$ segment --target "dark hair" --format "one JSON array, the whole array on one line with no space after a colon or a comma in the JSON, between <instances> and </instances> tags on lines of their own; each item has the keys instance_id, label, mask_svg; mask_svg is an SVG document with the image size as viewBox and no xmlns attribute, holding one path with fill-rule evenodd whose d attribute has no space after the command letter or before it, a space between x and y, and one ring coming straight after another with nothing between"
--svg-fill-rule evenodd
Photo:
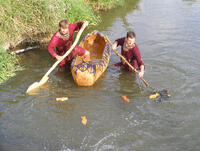
<instances>
[{"instance_id":1,"label":"dark hair","mask_svg":"<svg viewBox=\"0 0 200 151\"><path fill-rule=\"evenodd\" d=\"M63 28L67 28L68 22L66 19L64 19L59 22L59 27Z\"/></svg>"},{"instance_id":2,"label":"dark hair","mask_svg":"<svg viewBox=\"0 0 200 151\"><path fill-rule=\"evenodd\" d=\"M129 31L128 33L127 31L127 38L135 38L136 36L134 32L133 31Z\"/></svg>"}]
</instances>

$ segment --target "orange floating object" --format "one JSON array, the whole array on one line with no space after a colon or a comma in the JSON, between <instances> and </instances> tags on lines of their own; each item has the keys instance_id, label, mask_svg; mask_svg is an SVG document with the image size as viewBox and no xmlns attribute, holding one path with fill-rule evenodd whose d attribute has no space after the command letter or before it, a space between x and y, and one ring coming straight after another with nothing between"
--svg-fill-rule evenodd
<instances>
[{"instance_id":1,"label":"orange floating object","mask_svg":"<svg viewBox=\"0 0 200 151\"><path fill-rule=\"evenodd\" d=\"M87 118L85 116L81 116L83 126L84 125L88 124L87 123Z\"/></svg>"},{"instance_id":2,"label":"orange floating object","mask_svg":"<svg viewBox=\"0 0 200 151\"><path fill-rule=\"evenodd\" d=\"M122 96L122 100L123 98L124 102L129 103L130 102L130 98L129 100L126 96Z\"/></svg>"},{"instance_id":3,"label":"orange floating object","mask_svg":"<svg viewBox=\"0 0 200 151\"><path fill-rule=\"evenodd\" d=\"M61 98L56 98L56 101L61 102L69 100L68 99L68 97L59 97Z\"/></svg>"},{"instance_id":4,"label":"orange floating object","mask_svg":"<svg viewBox=\"0 0 200 151\"><path fill-rule=\"evenodd\" d=\"M149 99L153 99L158 97L159 95L160 94L156 92L156 93L149 96Z\"/></svg>"}]
</instances>

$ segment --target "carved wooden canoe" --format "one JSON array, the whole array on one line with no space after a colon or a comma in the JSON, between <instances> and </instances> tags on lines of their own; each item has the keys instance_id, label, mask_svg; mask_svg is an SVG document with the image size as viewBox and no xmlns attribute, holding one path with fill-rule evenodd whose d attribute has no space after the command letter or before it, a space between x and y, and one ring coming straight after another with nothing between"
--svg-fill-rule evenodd
<instances>
[{"instance_id":1,"label":"carved wooden canoe","mask_svg":"<svg viewBox=\"0 0 200 151\"><path fill-rule=\"evenodd\" d=\"M81 57L79 56L75 57L72 62L71 65L71 71L75 82L80 86L92 86L103 73L107 68L109 63L111 52L111 46L108 41L105 35L97 31L94 31L89 34L80 42L80 46L89 51L90 51L90 53L91 61L87 62L83 61Z\"/></svg>"}]
</instances>

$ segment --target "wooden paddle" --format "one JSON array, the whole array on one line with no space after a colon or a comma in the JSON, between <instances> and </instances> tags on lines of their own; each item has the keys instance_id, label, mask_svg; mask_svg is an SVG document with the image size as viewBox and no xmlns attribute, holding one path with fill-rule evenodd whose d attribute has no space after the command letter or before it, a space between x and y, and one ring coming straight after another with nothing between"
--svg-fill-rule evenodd
<instances>
[{"instance_id":1,"label":"wooden paddle","mask_svg":"<svg viewBox=\"0 0 200 151\"><path fill-rule=\"evenodd\" d=\"M26 92L27 93L29 93L34 90L38 88L42 85L47 82L49 78L48 76L55 68L63 59L69 55L74 48L78 42L82 33L87 26L86 24L83 24L77 35L75 40L73 44L67 52L63 55L61 59L56 61L53 65L48 71L42 78L39 82L35 82L29 86Z\"/></svg>"},{"instance_id":2,"label":"wooden paddle","mask_svg":"<svg viewBox=\"0 0 200 151\"><path fill-rule=\"evenodd\" d=\"M118 56L129 66L132 70L138 74L140 73L126 60L121 54L119 54L114 48L113 50L116 54ZM147 87L148 87L149 89L150 85L143 77L139 78L143 81L146 86ZM112 48L112 43L111 42L108 38L107 36L107 38Z\"/></svg>"}]
</instances>

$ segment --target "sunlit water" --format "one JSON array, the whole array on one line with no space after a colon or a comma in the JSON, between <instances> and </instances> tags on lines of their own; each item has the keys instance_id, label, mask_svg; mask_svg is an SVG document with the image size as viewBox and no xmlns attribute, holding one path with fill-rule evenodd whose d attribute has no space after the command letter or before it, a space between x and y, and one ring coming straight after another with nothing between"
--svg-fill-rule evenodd
<instances>
[{"instance_id":1,"label":"sunlit water","mask_svg":"<svg viewBox=\"0 0 200 151\"><path fill-rule=\"evenodd\" d=\"M29 85L36 81L39 81L52 65L56 61L51 59L46 49L30 51L19 55L21 64L24 66L25 70L18 72L15 77L0 86L0 151L103 151L107 150L120 151L200 151L200 109L200 54L198 51L200 48L200 2L196 0L146 0L135 2L129 0L125 6L102 13L102 23L96 29L107 35L111 41L124 36L128 30L135 30L137 38L136 41L140 49L146 68L144 77L151 85L154 89L167 89L172 95L170 99L162 102L156 102L147 98L152 91L145 88L144 84L135 76L118 68L114 68L112 65L120 60L113 52L109 67L93 87L78 87L74 82L70 71L61 73L56 70L50 74L50 79L37 94L29 96L24 93ZM65 102L55 102L56 97L67 97L70 99ZM88 121L86 127L81 124L81 116L86 116ZM123 102L121 98L122 94L130 98L130 103Z\"/></svg>"}]
</instances>

